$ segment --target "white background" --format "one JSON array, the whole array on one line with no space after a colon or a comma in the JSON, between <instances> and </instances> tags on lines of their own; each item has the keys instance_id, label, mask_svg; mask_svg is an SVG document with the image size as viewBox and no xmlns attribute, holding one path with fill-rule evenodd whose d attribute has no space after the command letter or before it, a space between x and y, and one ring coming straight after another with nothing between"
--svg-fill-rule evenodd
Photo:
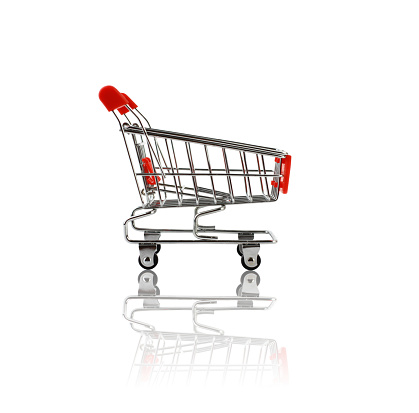
<instances>
[{"instance_id":1,"label":"white background","mask_svg":"<svg viewBox=\"0 0 419 413\"><path fill-rule=\"evenodd\" d=\"M2 46L1 83L1 300L0 378L2 411L165 411L183 406L185 411L213 411L217 409L304 411L418 411L418 278L417 155L419 94L418 11L415 1L358 1L151 2L139 1L10 2L2 6L0 27ZM261 293L278 297L277 307L248 324L245 315L237 314L234 328L224 324L225 332L274 338L289 351L290 384L287 389L249 392L232 391L195 393L187 389L176 393L133 394L124 388L138 337L121 317L122 298L137 291L137 248L123 241L122 223L139 201L116 122L97 99L98 90L108 83L131 95L155 127L278 147L293 155L289 194L270 205L231 207L224 217L212 217L219 226L271 228L279 238L279 245L262 248ZM233 294L243 271L233 247L164 246L157 271L161 293ZM190 226L190 212L183 223Z\"/></svg>"}]
</instances>

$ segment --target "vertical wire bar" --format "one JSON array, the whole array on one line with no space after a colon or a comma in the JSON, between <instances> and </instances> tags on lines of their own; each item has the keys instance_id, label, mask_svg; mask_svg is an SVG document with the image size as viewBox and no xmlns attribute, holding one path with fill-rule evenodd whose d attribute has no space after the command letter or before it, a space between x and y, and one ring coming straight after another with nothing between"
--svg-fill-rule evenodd
<instances>
[{"instance_id":1,"label":"vertical wire bar","mask_svg":"<svg viewBox=\"0 0 419 413\"><path fill-rule=\"evenodd\" d=\"M177 372L178 365L180 353L180 351L178 351L176 356L176 362L173 363L175 368L173 369L175 370L173 376L172 385L175 380ZM179 343L181 349L181 339L180 335L177 335L177 342L176 347L179 347Z\"/></svg>"},{"instance_id":2,"label":"vertical wire bar","mask_svg":"<svg viewBox=\"0 0 419 413\"><path fill-rule=\"evenodd\" d=\"M137 176L134 167L133 163L129 149L125 135L124 130L123 132L123 127L118 117L113 110L112 112L116 118L119 124L123 137L126 148L131 166L134 176L136 184L141 200L142 204L144 205L143 199L142 198L141 191L139 186Z\"/></svg>"},{"instance_id":3,"label":"vertical wire bar","mask_svg":"<svg viewBox=\"0 0 419 413\"><path fill-rule=\"evenodd\" d=\"M169 374L168 375L167 384L169 384L171 375L172 373L173 367L175 364L175 359L177 354L179 343L179 336L177 336L176 339L174 351L171 365L170 366Z\"/></svg>"},{"instance_id":4,"label":"vertical wire bar","mask_svg":"<svg viewBox=\"0 0 419 413\"><path fill-rule=\"evenodd\" d=\"M212 174L212 169L210 163L209 155L207 145L204 145L204 147L206 155L207 162L209 170L212 187L213 193L214 203L217 204L217 202L216 198L214 182Z\"/></svg>"},{"instance_id":5,"label":"vertical wire bar","mask_svg":"<svg viewBox=\"0 0 419 413\"><path fill-rule=\"evenodd\" d=\"M228 175L227 178L228 185L231 198L232 202L235 202L232 184L231 177ZM230 170L228 164L226 152L225 148L222 148L223 155L225 167L226 169L226 173L229 174L230 174Z\"/></svg>"},{"instance_id":6,"label":"vertical wire bar","mask_svg":"<svg viewBox=\"0 0 419 413\"><path fill-rule=\"evenodd\" d=\"M240 378L240 383L243 384L245 373L247 369L247 365L250 351L250 340L248 340L245 346L243 357L243 361L241 373Z\"/></svg>"},{"instance_id":7,"label":"vertical wire bar","mask_svg":"<svg viewBox=\"0 0 419 413\"><path fill-rule=\"evenodd\" d=\"M205 379L205 383L203 384L207 384L209 372L210 372L210 368L211 366L213 353L214 349L215 341L216 337L213 337L209 360L207 371Z\"/></svg>"},{"instance_id":8,"label":"vertical wire bar","mask_svg":"<svg viewBox=\"0 0 419 413\"><path fill-rule=\"evenodd\" d=\"M134 376L133 372L136 365L137 365L137 361L138 355L142 341L144 336L142 335L139 340L137 348L135 354L133 362L131 366L128 383L130 383Z\"/></svg>"},{"instance_id":9,"label":"vertical wire bar","mask_svg":"<svg viewBox=\"0 0 419 413\"><path fill-rule=\"evenodd\" d=\"M195 174L195 171L192 156L190 144L189 142L185 142L186 149L188 157L190 167L192 175L193 174ZM192 177L194 188L195 196L197 205L199 204L199 200L197 183L196 176L193 175Z\"/></svg>"},{"instance_id":10,"label":"vertical wire bar","mask_svg":"<svg viewBox=\"0 0 419 413\"><path fill-rule=\"evenodd\" d=\"M134 110L140 114L147 123L149 128L151 128L151 126L149 122L145 116L136 108Z\"/></svg>"},{"instance_id":11,"label":"vertical wire bar","mask_svg":"<svg viewBox=\"0 0 419 413\"><path fill-rule=\"evenodd\" d=\"M266 175L266 170L264 158L264 155L261 155L261 158L263 169L264 174ZM265 177L266 188L268 196L270 196L269 189L268 180L266 176Z\"/></svg>"},{"instance_id":12,"label":"vertical wire bar","mask_svg":"<svg viewBox=\"0 0 419 413\"><path fill-rule=\"evenodd\" d=\"M263 196L264 196L268 198L265 193L263 183L263 179L261 175L260 179L261 189ZM263 174L262 173L260 165L259 155L257 154L256 153L256 157L258 168L259 174Z\"/></svg>"},{"instance_id":13,"label":"vertical wire bar","mask_svg":"<svg viewBox=\"0 0 419 413\"><path fill-rule=\"evenodd\" d=\"M242 166L243 174L246 174L245 168L243 160L243 155L241 155L245 152L240 151L239 153ZM247 197L249 198L249 195L247 183L246 176L243 177L244 181L245 187Z\"/></svg>"},{"instance_id":14,"label":"vertical wire bar","mask_svg":"<svg viewBox=\"0 0 419 413\"><path fill-rule=\"evenodd\" d=\"M230 337L230 342L228 347L227 354L226 358L224 371L223 376L223 386L225 383L226 377L229 364L231 353L233 343L233 339L231 338Z\"/></svg>"},{"instance_id":15,"label":"vertical wire bar","mask_svg":"<svg viewBox=\"0 0 419 413\"><path fill-rule=\"evenodd\" d=\"M136 385L139 385L143 376L147 367L146 365L146 361L147 357L150 352L149 347L150 346L149 342L150 340L148 336L145 340L145 344L143 353L141 358L140 367L138 372L136 381ZM152 344L151 342L151 346L152 348Z\"/></svg>"},{"instance_id":16,"label":"vertical wire bar","mask_svg":"<svg viewBox=\"0 0 419 413\"><path fill-rule=\"evenodd\" d=\"M150 143L150 140L146 129L143 125L141 120L133 111L128 105L125 105L126 108L136 117L140 124L146 138L147 142L149 146L150 154L152 153L156 156L152 147ZM156 157L156 159L159 164L160 169L164 177L164 173L163 169L160 164L159 160Z\"/></svg>"},{"instance_id":17,"label":"vertical wire bar","mask_svg":"<svg viewBox=\"0 0 419 413\"><path fill-rule=\"evenodd\" d=\"M190 366L188 375L187 384L189 385L192 376L192 372L195 360L197 344L197 337L195 337L195 340L193 349L192 353Z\"/></svg>"},{"instance_id":18,"label":"vertical wire bar","mask_svg":"<svg viewBox=\"0 0 419 413\"><path fill-rule=\"evenodd\" d=\"M156 364L157 355L159 350L160 344L162 338L160 334L159 336L156 349L154 355L152 363L152 365L149 380L150 387L152 384L152 377L154 372L155 362Z\"/></svg>"},{"instance_id":19,"label":"vertical wire bar","mask_svg":"<svg viewBox=\"0 0 419 413\"><path fill-rule=\"evenodd\" d=\"M255 384L257 384L258 380L259 373L261 362L262 355L263 349L263 344L260 349L259 355L258 362L256 369Z\"/></svg>"},{"instance_id":20,"label":"vertical wire bar","mask_svg":"<svg viewBox=\"0 0 419 413\"><path fill-rule=\"evenodd\" d=\"M264 359L262 365L262 371L260 377L260 382L261 384L263 380L263 376L266 369L266 359L268 352L268 346L269 348L268 342L266 342L265 347L265 352Z\"/></svg>"},{"instance_id":21,"label":"vertical wire bar","mask_svg":"<svg viewBox=\"0 0 419 413\"><path fill-rule=\"evenodd\" d=\"M174 147L173 140L169 140L171 141L172 150L174 159L177 172L179 174L179 170L177 160L175 151ZM179 186L180 189L183 196L182 190L182 187L180 177L180 175L179 175L176 177L178 178Z\"/></svg>"},{"instance_id":22,"label":"vertical wire bar","mask_svg":"<svg viewBox=\"0 0 419 413\"><path fill-rule=\"evenodd\" d=\"M161 167L160 159L159 150L162 157L164 163L167 169L167 164L164 157L160 147L157 141L157 139L158 138L154 137L154 141L156 148L156 153L158 158L158 162ZM162 184L164 189L162 191L164 192L165 198L166 199L167 199L167 195L165 183L165 179L164 170L159 171L162 173ZM156 180L158 180L157 178L156 176Z\"/></svg>"},{"instance_id":23,"label":"vertical wire bar","mask_svg":"<svg viewBox=\"0 0 419 413\"><path fill-rule=\"evenodd\" d=\"M165 139L165 142L168 154L169 161L172 173L175 174L173 166L172 161L168 144L167 139ZM175 175L173 176L175 187L175 188L178 200L178 204L181 205L182 203L180 197L176 180L176 176Z\"/></svg>"},{"instance_id":24,"label":"vertical wire bar","mask_svg":"<svg viewBox=\"0 0 419 413\"><path fill-rule=\"evenodd\" d=\"M157 175L149 175L155 177L156 186L157 186L158 195L160 203L164 202L162 200L159 183ZM155 163L154 165L153 155L154 151L152 152L151 144L148 139L148 141L147 141L150 153L150 157L152 164L154 172L156 172Z\"/></svg>"},{"instance_id":25,"label":"vertical wire bar","mask_svg":"<svg viewBox=\"0 0 419 413\"><path fill-rule=\"evenodd\" d=\"M160 335L161 338L163 342L163 346L161 350L160 362L160 366L156 374L155 375L153 383L153 387L157 382L163 365L163 359L166 346L166 340ZM153 367L154 369L155 364L154 362ZM158 355L156 351L156 356ZM158 358L157 361L158 363ZM153 371L154 373L154 370Z\"/></svg>"},{"instance_id":26,"label":"vertical wire bar","mask_svg":"<svg viewBox=\"0 0 419 413\"><path fill-rule=\"evenodd\" d=\"M244 166L245 164L246 174L248 175L249 173L248 169L246 156L246 152L243 152ZM250 197L252 201L253 196L252 194L252 190L250 181L250 177L248 176L247 175L247 179L249 188Z\"/></svg>"}]
</instances>

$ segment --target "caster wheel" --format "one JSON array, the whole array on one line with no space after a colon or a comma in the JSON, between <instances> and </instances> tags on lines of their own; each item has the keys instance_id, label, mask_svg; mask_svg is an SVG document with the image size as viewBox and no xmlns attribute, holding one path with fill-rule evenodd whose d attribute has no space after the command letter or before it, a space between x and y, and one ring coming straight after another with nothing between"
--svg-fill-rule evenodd
<instances>
[{"instance_id":1,"label":"caster wheel","mask_svg":"<svg viewBox=\"0 0 419 413\"><path fill-rule=\"evenodd\" d=\"M245 269L250 270L250 271L255 270L259 267L261 263L261 259L259 255L257 257L257 262L255 266L253 267L249 267L245 261L244 256L242 256L241 261L242 265Z\"/></svg>"},{"instance_id":2,"label":"caster wheel","mask_svg":"<svg viewBox=\"0 0 419 413\"><path fill-rule=\"evenodd\" d=\"M246 273L242 274L241 279L241 285L243 285L245 278L245 276L250 272L244 272ZM256 285L259 286L260 282L260 278L259 274L256 273L257 277L256 275ZM259 264L257 265L260 265L260 260L259 258ZM258 257L260 258L259 255ZM249 271L252 272L254 271Z\"/></svg>"},{"instance_id":3,"label":"caster wheel","mask_svg":"<svg viewBox=\"0 0 419 413\"><path fill-rule=\"evenodd\" d=\"M240 247L240 244L238 244L237 247L237 251L238 255L243 256L243 254Z\"/></svg>"},{"instance_id":4,"label":"caster wheel","mask_svg":"<svg viewBox=\"0 0 419 413\"><path fill-rule=\"evenodd\" d=\"M157 284L158 280L158 276L152 271L146 271L150 269L148 267L147 270L140 273L138 277L138 282L140 282L141 277L145 274L143 273L148 273L153 276L153 285L155 286ZM139 262L142 267L140 260L140 257L139 259Z\"/></svg>"},{"instance_id":5,"label":"caster wheel","mask_svg":"<svg viewBox=\"0 0 419 413\"><path fill-rule=\"evenodd\" d=\"M146 260L150 260L148 261L144 263L141 260L141 255L138 260L140 266L145 269L147 270L152 269L156 267L158 263L158 258L157 253L154 253L153 260L151 260L147 257Z\"/></svg>"},{"instance_id":6,"label":"caster wheel","mask_svg":"<svg viewBox=\"0 0 419 413\"><path fill-rule=\"evenodd\" d=\"M156 286L155 288L156 290L156 295L160 295L160 291L159 287Z\"/></svg>"},{"instance_id":7,"label":"caster wheel","mask_svg":"<svg viewBox=\"0 0 419 413\"><path fill-rule=\"evenodd\" d=\"M239 285L236 289L236 295L239 296L241 295L242 289L242 285Z\"/></svg>"}]
</instances>

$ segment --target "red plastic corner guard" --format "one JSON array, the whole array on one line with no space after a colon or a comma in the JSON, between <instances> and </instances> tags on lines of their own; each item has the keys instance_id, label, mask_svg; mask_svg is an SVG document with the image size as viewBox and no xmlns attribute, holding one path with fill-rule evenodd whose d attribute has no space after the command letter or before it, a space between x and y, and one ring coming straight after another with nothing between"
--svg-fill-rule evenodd
<instances>
[{"instance_id":1,"label":"red plastic corner guard","mask_svg":"<svg viewBox=\"0 0 419 413\"><path fill-rule=\"evenodd\" d=\"M153 173L153 169L151 159L147 157L143 158L142 157L142 161L144 172L147 173ZM156 181L154 176L148 176L147 175L146 180L149 185L156 185ZM160 183L161 178L159 177L157 177L157 178Z\"/></svg>"},{"instance_id":2,"label":"red plastic corner guard","mask_svg":"<svg viewBox=\"0 0 419 413\"><path fill-rule=\"evenodd\" d=\"M104 86L99 92L99 98L104 105L108 111L113 111L124 106L129 104L128 100L113 86Z\"/></svg>"},{"instance_id":3,"label":"red plastic corner guard","mask_svg":"<svg viewBox=\"0 0 419 413\"><path fill-rule=\"evenodd\" d=\"M288 190L289 180L291 165L291 157L290 155L286 155L286 157L282 159L281 168L281 173L282 177L281 177L279 185L279 189L283 194L287 194Z\"/></svg>"}]
</instances>

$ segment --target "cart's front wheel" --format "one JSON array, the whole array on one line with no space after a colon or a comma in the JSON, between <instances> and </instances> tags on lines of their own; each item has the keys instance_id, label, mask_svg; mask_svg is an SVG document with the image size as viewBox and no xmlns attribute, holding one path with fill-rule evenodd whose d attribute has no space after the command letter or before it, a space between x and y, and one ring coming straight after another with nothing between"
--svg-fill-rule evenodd
<instances>
[{"instance_id":1,"label":"cart's front wheel","mask_svg":"<svg viewBox=\"0 0 419 413\"><path fill-rule=\"evenodd\" d=\"M145 269L152 269L156 267L158 263L158 258L157 253L154 253L153 258L151 258L148 256L142 257L141 254L138 260L140 266Z\"/></svg>"},{"instance_id":2,"label":"cart's front wheel","mask_svg":"<svg viewBox=\"0 0 419 413\"><path fill-rule=\"evenodd\" d=\"M246 261L244 256L242 256L241 261L243 267L248 270L255 270L260 266L261 262L261 258L258 254L257 257L256 261L251 257Z\"/></svg>"}]
</instances>

